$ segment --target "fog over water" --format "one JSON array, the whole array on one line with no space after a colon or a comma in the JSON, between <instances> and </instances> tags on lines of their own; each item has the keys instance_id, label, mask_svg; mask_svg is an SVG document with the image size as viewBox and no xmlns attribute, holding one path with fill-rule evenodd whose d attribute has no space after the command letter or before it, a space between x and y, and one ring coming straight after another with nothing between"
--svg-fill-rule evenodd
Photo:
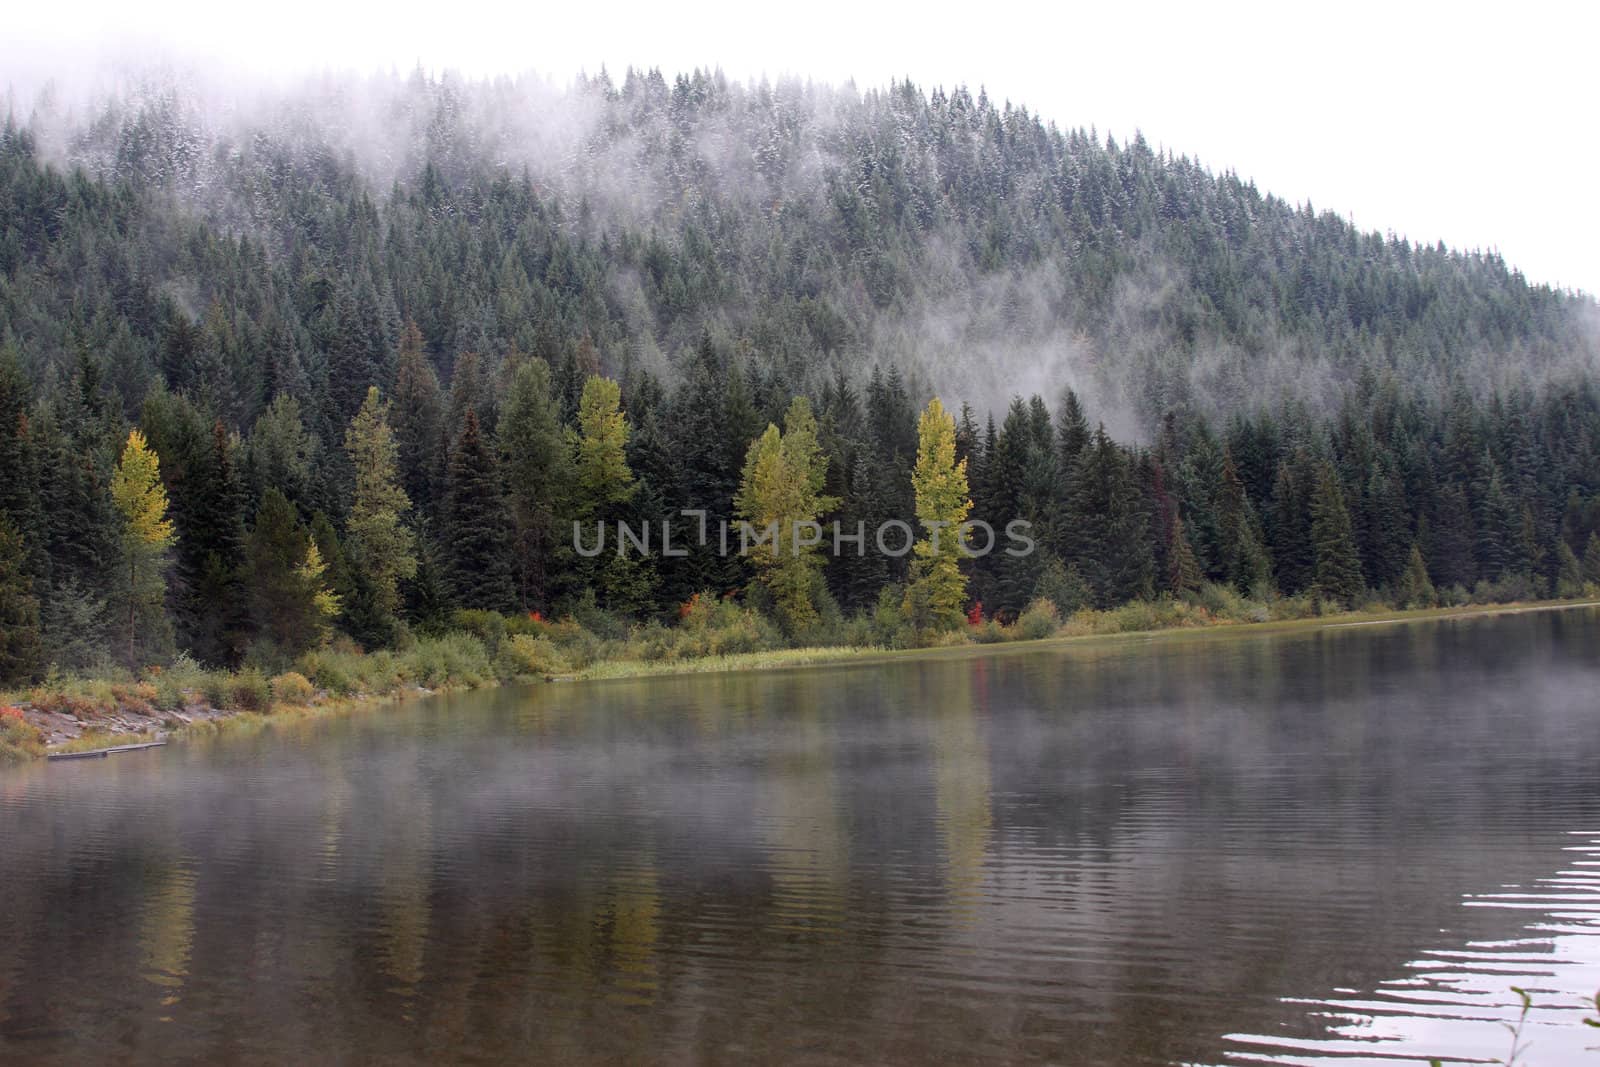
<instances>
[{"instance_id":1,"label":"fog over water","mask_svg":"<svg viewBox=\"0 0 1600 1067\"><path fill-rule=\"evenodd\" d=\"M391 1062L536 1054L571 1062L928 1062L934 1059L1128 1063L1299 1061L1348 1056L1504 1055L1496 1019L1512 1017L1511 984L1531 989L1539 1063L1569 1063L1588 1042L1579 999L1596 985L1600 799L1593 695L1600 680L1600 612L1590 609L1432 624L1085 642L823 669L538 687L414 702L393 710L107 760L22 768L1 774L0 1057L69 1064L114 1048L120 1060L378 1058Z\"/></svg>"}]
</instances>

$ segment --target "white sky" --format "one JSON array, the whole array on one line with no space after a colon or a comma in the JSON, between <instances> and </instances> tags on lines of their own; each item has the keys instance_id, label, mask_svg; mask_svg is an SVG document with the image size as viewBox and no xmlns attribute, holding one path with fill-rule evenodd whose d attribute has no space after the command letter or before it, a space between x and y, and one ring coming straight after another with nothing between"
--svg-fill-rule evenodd
<instances>
[{"instance_id":1,"label":"white sky","mask_svg":"<svg viewBox=\"0 0 1600 1067\"><path fill-rule=\"evenodd\" d=\"M906 75L926 89L963 83L1020 104L1064 126L1094 125L1123 139L1139 127L1150 141L1254 179L1262 190L1344 214L1360 226L1465 248L1495 248L1531 278L1600 293L1600 191L1595 109L1600 99L1600 4L1539 1L1493 5L1354 2L1328 5L1168 3L887 3L820 0L798 4L631 2L518 5L472 0L343 4L326 0L229 3L225 0L79 0L15 5L0 30L0 80L26 99L45 76L79 78L109 57L199 58L255 74L290 74L309 69L450 68L477 75L536 70L564 82L574 71L656 65L667 73L718 65L732 78L793 74L869 87Z\"/></svg>"}]
</instances>

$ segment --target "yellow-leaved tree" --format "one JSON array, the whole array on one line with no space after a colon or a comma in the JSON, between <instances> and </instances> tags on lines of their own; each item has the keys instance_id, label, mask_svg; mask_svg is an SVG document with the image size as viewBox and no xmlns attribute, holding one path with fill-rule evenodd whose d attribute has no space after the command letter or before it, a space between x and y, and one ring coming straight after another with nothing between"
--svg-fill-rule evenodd
<instances>
[{"instance_id":1,"label":"yellow-leaved tree","mask_svg":"<svg viewBox=\"0 0 1600 1067\"><path fill-rule=\"evenodd\" d=\"M165 606L165 553L175 540L172 522L167 516L168 500L160 475L158 458L139 429L131 430L111 482L111 495L123 522L121 539L126 569L126 642L128 667L138 667L136 636L145 635L147 647L166 631Z\"/></svg>"},{"instance_id":2,"label":"yellow-leaved tree","mask_svg":"<svg viewBox=\"0 0 1600 1067\"><path fill-rule=\"evenodd\" d=\"M915 626L945 631L959 627L963 622L967 580L959 565L965 553L960 544L959 529L971 510L965 460L955 460L955 423L938 398L933 398L919 418L917 459L912 478L916 515L929 534L915 544L911 580L906 593L906 609Z\"/></svg>"},{"instance_id":3,"label":"yellow-leaved tree","mask_svg":"<svg viewBox=\"0 0 1600 1067\"><path fill-rule=\"evenodd\" d=\"M740 487L734 500L739 517L749 523L761 543L752 547L750 557L761 581L772 595L782 622L791 634L803 631L819 620L817 601L822 589L819 577L823 562L816 540L821 535L813 526L821 515L837 505L837 498L823 495L828 461L817 440L817 424L805 397L795 397L785 415L783 432L771 424L748 450Z\"/></svg>"}]
</instances>

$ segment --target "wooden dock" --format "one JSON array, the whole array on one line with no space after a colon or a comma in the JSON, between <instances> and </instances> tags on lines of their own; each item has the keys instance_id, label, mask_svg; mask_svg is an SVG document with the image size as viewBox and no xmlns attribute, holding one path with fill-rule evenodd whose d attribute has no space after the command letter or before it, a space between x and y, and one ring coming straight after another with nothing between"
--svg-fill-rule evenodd
<instances>
[{"instance_id":1,"label":"wooden dock","mask_svg":"<svg viewBox=\"0 0 1600 1067\"><path fill-rule=\"evenodd\" d=\"M167 742L163 740L77 752L47 753L47 760L54 761L103 758L113 754L166 746Z\"/></svg>"}]
</instances>

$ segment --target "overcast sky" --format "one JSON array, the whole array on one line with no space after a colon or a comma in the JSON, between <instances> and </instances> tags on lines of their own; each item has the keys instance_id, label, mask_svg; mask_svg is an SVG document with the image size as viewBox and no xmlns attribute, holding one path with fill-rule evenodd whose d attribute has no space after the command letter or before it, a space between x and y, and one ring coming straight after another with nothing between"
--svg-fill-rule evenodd
<instances>
[{"instance_id":1,"label":"overcast sky","mask_svg":"<svg viewBox=\"0 0 1600 1067\"><path fill-rule=\"evenodd\" d=\"M1531 278L1600 293L1600 188L1596 188L1599 5L1528 2L1512 5L1370 3L1213 5L1201 3L1094 4L974 2L957 5L820 0L798 4L566 3L558 5L400 0L380 5L297 0L260 4L189 0L76 0L9 11L0 45L0 77L24 98L48 75L77 80L111 57L200 58L250 74L290 75L309 69L450 68L477 75L537 70L563 82L577 71L659 65L667 73L714 65L736 78L795 74L870 87L907 75L925 88L962 83L1023 105L1063 126L1093 125L1123 138L1140 128L1151 142L1197 157L1215 170L1234 169L1266 191L1351 217L1360 226L1465 248L1495 248Z\"/></svg>"}]
</instances>

